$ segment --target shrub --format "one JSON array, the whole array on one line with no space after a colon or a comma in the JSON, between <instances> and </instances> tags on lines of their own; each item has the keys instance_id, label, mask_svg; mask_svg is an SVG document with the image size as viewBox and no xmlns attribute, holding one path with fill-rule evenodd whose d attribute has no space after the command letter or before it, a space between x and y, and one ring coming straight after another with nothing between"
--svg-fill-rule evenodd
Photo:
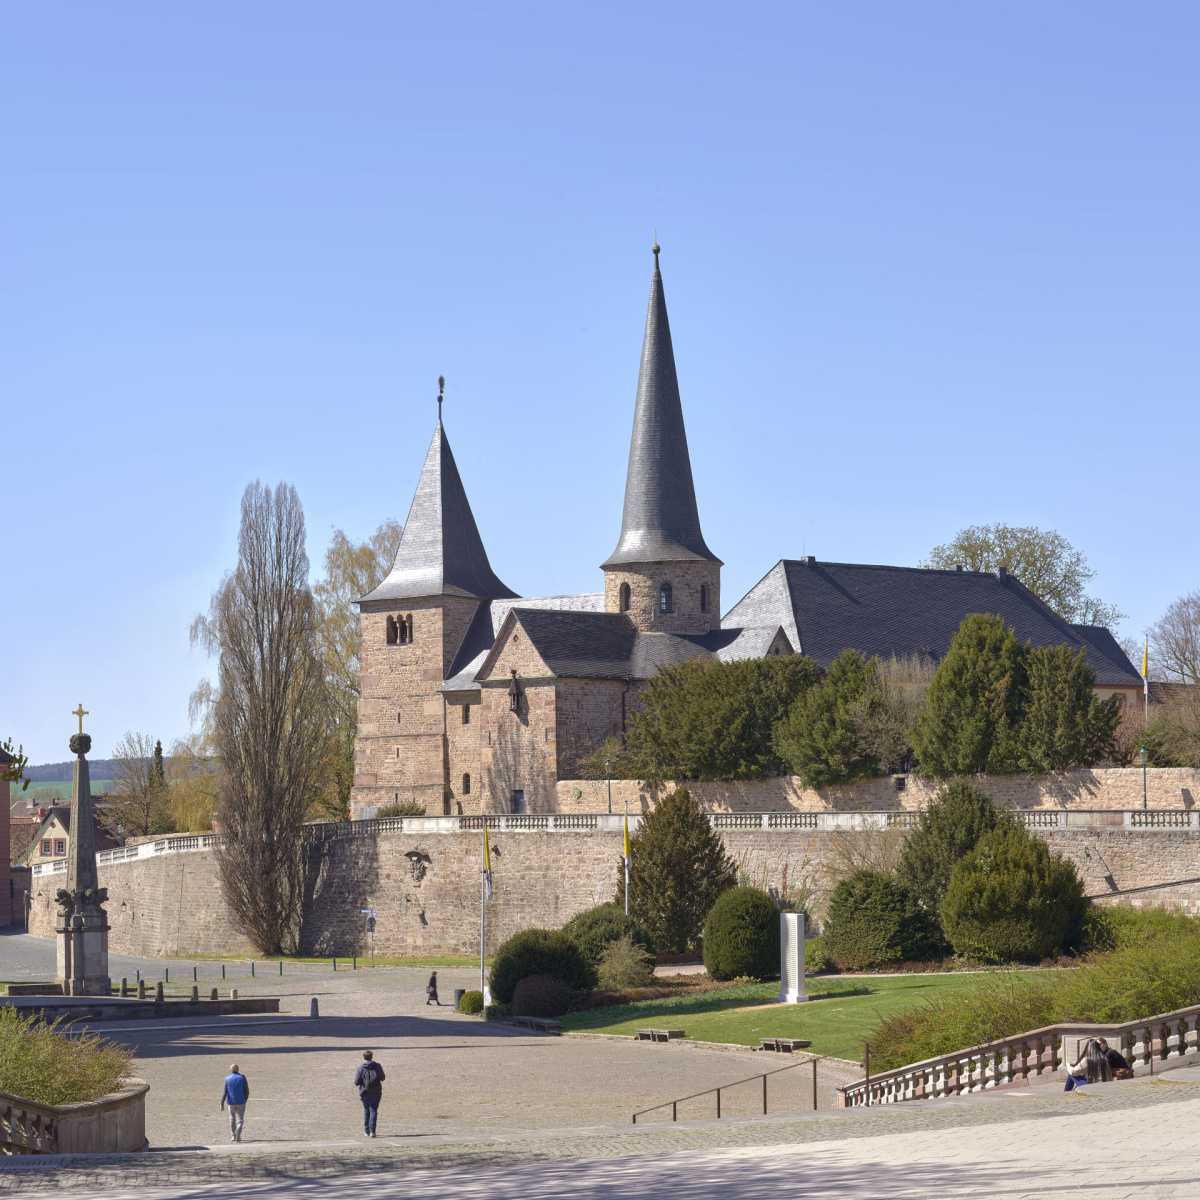
<instances>
[{"instance_id":1,"label":"shrub","mask_svg":"<svg viewBox=\"0 0 1200 1200\"><path fill-rule=\"evenodd\" d=\"M869 746L864 732L868 724L874 724L886 698L876 662L855 650L844 650L833 660L823 680L801 692L775 728L775 747L782 760L808 787L818 788L878 775L882 769L878 755Z\"/></svg>"},{"instance_id":2,"label":"shrub","mask_svg":"<svg viewBox=\"0 0 1200 1200\"><path fill-rule=\"evenodd\" d=\"M649 936L634 918L625 914L622 905L610 902L594 907L576 915L563 926L563 931L579 948L586 959L594 965L598 965L609 945L623 937L628 937L652 955L654 948Z\"/></svg>"},{"instance_id":3,"label":"shrub","mask_svg":"<svg viewBox=\"0 0 1200 1200\"><path fill-rule=\"evenodd\" d=\"M703 954L705 967L710 977L719 980L747 977L759 980L778 978L780 965L780 925L778 908L766 893L754 887L733 887L719 896L706 918L703 930Z\"/></svg>"},{"instance_id":4,"label":"shrub","mask_svg":"<svg viewBox=\"0 0 1200 1200\"><path fill-rule=\"evenodd\" d=\"M658 672L647 684L629 721L624 766L637 777L657 784L666 780L725 780L759 778L782 773L783 766L774 747L774 729L798 694L820 678L820 668L802 656L788 655L728 662L694 659Z\"/></svg>"},{"instance_id":5,"label":"shrub","mask_svg":"<svg viewBox=\"0 0 1200 1200\"><path fill-rule=\"evenodd\" d=\"M904 960L918 960L930 957L937 949L938 931L932 919L916 902L910 891L894 877L869 870L860 870L840 882L831 893L823 940L825 952L841 969L862 970Z\"/></svg>"},{"instance_id":6,"label":"shrub","mask_svg":"<svg viewBox=\"0 0 1200 1200\"><path fill-rule=\"evenodd\" d=\"M1028 681L1028 693L1020 727L1018 756L1020 768L1033 773L1044 773L1111 760L1116 750L1116 730L1121 718L1121 699L1115 696L1102 700L1095 695L1095 673L1087 662L1084 648L1074 653L1065 645L1029 647L1025 656Z\"/></svg>"},{"instance_id":7,"label":"shrub","mask_svg":"<svg viewBox=\"0 0 1200 1200\"><path fill-rule=\"evenodd\" d=\"M957 954L987 962L1033 962L1079 947L1087 903L1075 866L1049 850L1045 843L1014 824L987 833L953 870L941 908L942 926Z\"/></svg>"},{"instance_id":8,"label":"shrub","mask_svg":"<svg viewBox=\"0 0 1200 1200\"><path fill-rule=\"evenodd\" d=\"M478 1015L484 1011L484 1000L482 992L475 990L467 990L461 998L459 1005L459 1012L470 1015Z\"/></svg>"},{"instance_id":9,"label":"shrub","mask_svg":"<svg viewBox=\"0 0 1200 1200\"><path fill-rule=\"evenodd\" d=\"M997 615L971 614L963 620L933 678L927 694L925 708L914 730L914 746L922 770L937 777L1013 771L1017 760L1017 733L1025 696L1025 653L1010 627Z\"/></svg>"},{"instance_id":10,"label":"shrub","mask_svg":"<svg viewBox=\"0 0 1200 1200\"><path fill-rule=\"evenodd\" d=\"M88 1033L68 1037L54 1024L43 1024L32 1015L24 1016L11 1006L0 1006L0 1090L39 1104L58 1105L94 1100L117 1089L133 1058L132 1051Z\"/></svg>"},{"instance_id":11,"label":"shrub","mask_svg":"<svg viewBox=\"0 0 1200 1200\"><path fill-rule=\"evenodd\" d=\"M631 840L630 911L659 952L684 953L695 947L704 920L718 895L736 882L736 869L708 818L686 789L678 789L661 800L641 822ZM617 904L623 907L624 882L623 871L618 880Z\"/></svg>"},{"instance_id":12,"label":"shrub","mask_svg":"<svg viewBox=\"0 0 1200 1200\"><path fill-rule=\"evenodd\" d=\"M514 990L511 1005L513 1015L527 1017L556 1018L570 1010L572 1001L572 991L562 980L550 975L532 975L521 978Z\"/></svg>"},{"instance_id":13,"label":"shrub","mask_svg":"<svg viewBox=\"0 0 1200 1200\"><path fill-rule=\"evenodd\" d=\"M994 829L1004 819L987 795L965 780L955 780L942 787L927 808L920 813L917 824L903 844L897 869L897 877L908 889L922 908L936 917L939 913L952 870L963 857L974 848L980 837Z\"/></svg>"},{"instance_id":14,"label":"shrub","mask_svg":"<svg viewBox=\"0 0 1200 1200\"><path fill-rule=\"evenodd\" d=\"M819 974L835 970L836 966L830 956L823 936L818 936L807 939L805 943L805 973Z\"/></svg>"},{"instance_id":15,"label":"shrub","mask_svg":"<svg viewBox=\"0 0 1200 1200\"><path fill-rule=\"evenodd\" d=\"M502 1021L512 1016L511 1005L507 1004L494 1004L486 1005L484 1012L484 1017L486 1021Z\"/></svg>"},{"instance_id":16,"label":"shrub","mask_svg":"<svg viewBox=\"0 0 1200 1200\"><path fill-rule=\"evenodd\" d=\"M606 945L598 967L598 981L601 988L615 990L649 986L654 980L653 960L641 944L628 935L623 935Z\"/></svg>"},{"instance_id":17,"label":"shrub","mask_svg":"<svg viewBox=\"0 0 1200 1200\"><path fill-rule=\"evenodd\" d=\"M380 819L407 816L421 816L426 814L426 806L416 801L410 800L385 804L376 810L376 817Z\"/></svg>"},{"instance_id":18,"label":"shrub","mask_svg":"<svg viewBox=\"0 0 1200 1200\"><path fill-rule=\"evenodd\" d=\"M583 991L595 986L596 978L594 968L584 957L574 942L564 932L533 928L515 934L502 944L494 957L490 978L491 991L496 1001L507 1004L512 1002L515 989L520 980L533 975L548 975L558 979L570 989Z\"/></svg>"}]
</instances>

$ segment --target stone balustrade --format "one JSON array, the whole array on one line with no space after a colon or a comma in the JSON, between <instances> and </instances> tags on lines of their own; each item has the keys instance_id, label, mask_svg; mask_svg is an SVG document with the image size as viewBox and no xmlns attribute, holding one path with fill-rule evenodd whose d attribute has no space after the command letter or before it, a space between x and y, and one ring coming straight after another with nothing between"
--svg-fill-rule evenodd
<instances>
[{"instance_id":1,"label":"stone balustrade","mask_svg":"<svg viewBox=\"0 0 1200 1200\"><path fill-rule=\"evenodd\" d=\"M59 1105L44 1105L0 1091L0 1155L74 1154L135 1152L145 1149L145 1098L150 1086L139 1078L124 1079L122 1089L92 1101Z\"/></svg>"},{"instance_id":2,"label":"stone balustrade","mask_svg":"<svg viewBox=\"0 0 1200 1200\"><path fill-rule=\"evenodd\" d=\"M860 1107L966 1094L1022 1082L1047 1073L1063 1073L1078 1059L1089 1038L1103 1037L1136 1068L1200 1051L1200 1004L1169 1013L1118 1024L1059 1023L867 1077L837 1090L837 1107Z\"/></svg>"}]
</instances>

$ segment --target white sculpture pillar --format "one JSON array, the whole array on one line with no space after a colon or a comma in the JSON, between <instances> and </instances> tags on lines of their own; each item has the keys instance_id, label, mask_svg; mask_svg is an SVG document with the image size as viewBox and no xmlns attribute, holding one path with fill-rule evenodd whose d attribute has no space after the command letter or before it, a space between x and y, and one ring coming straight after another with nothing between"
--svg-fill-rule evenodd
<instances>
[{"instance_id":1,"label":"white sculpture pillar","mask_svg":"<svg viewBox=\"0 0 1200 1200\"><path fill-rule=\"evenodd\" d=\"M805 918L803 913L785 912L780 914L781 982L779 1003L794 1003L807 1001L804 976L805 962L804 944L805 940Z\"/></svg>"}]
</instances>

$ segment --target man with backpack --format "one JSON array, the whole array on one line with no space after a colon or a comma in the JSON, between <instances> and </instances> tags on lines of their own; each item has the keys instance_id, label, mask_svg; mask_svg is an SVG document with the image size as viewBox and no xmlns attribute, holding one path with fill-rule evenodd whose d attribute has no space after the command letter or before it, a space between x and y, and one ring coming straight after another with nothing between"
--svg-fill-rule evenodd
<instances>
[{"instance_id":1,"label":"man with backpack","mask_svg":"<svg viewBox=\"0 0 1200 1200\"><path fill-rule=\"evenodd\" d=\"M364 1137L375 1138L379 1104L382 1096L382 1084L386 1077L383 1067L374 1061L373 1051L365 1050L362 1056L364 1061L358 1068L353 1082L359 1093L364 1112Z\"/></svg>"}]
</instances>

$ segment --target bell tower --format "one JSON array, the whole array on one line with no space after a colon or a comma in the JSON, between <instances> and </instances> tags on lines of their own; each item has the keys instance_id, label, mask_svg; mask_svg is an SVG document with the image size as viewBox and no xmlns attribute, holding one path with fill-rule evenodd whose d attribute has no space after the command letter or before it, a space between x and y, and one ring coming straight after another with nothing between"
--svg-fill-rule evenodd
<instances>
[{"instance_id":1,"label":"bell tower","mask_svg":"<svg viewBox=\"0 0 1200 1200\"><path fill-rule=\"evenodd\" d=\"M626 613L640 631L701 635L720 627L720 562L708 547L701 532L659 259L660 247L656 242L652 249L654 260L630 445L621 530L617 547L604 563L606 611Z\"/></svg>"}]
</instances>

